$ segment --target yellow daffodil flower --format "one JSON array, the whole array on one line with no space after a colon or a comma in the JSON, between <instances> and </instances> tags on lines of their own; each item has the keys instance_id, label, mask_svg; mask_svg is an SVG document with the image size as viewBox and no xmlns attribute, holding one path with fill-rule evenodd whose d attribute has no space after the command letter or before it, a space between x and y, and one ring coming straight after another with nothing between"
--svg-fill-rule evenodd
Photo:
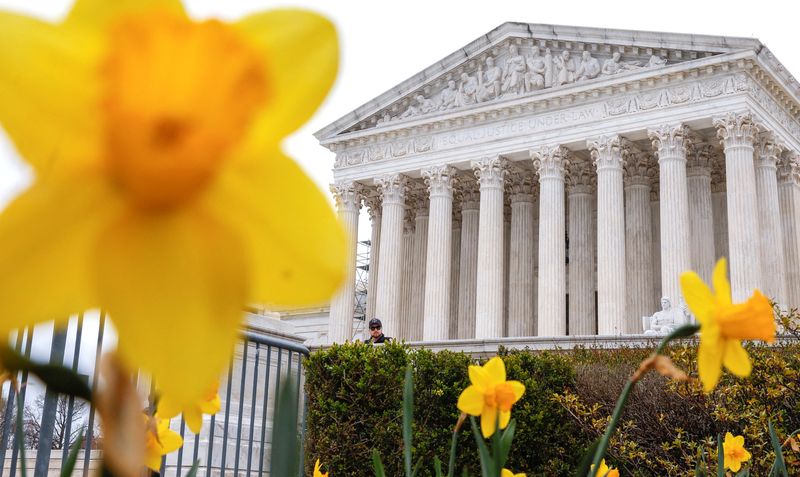
<instances>
[{"instance_id":1,"label":"yellow daffodil flower","mask_svg":"<svg viewBox=\"0 0 800 477\"><path fill-rule=\"evenodd\" d=\"M328 473L322 473L321 471L319 459L317 459L315 465L314 470L313 477L328 477Z\"/></svg>"},{"instance_id":2,"label":"yellow daffodil flower","mask_svg":"<svg viewBox=\"0 0 800 477\"><path fill-rule=\"evenodd\" d=\"M279 10L254 14L231 23L190 20L178 0L77 0L66 19L54 24L10 12L0 12L0 123L35 174L35 183L12 202L0 216L0 333L51 318L64 323L68 315L97 307L108 311L119 334L119 354L130 368L140 367L153 374L160 389L181 407L202 395L230 360L246 304L298 305L327 300L342 280L346 262L344 233L324 194L280 148L280 141L309 118L332 85L338 66L338 46L334 26L325 18L301 10Z\"/></svg>"},{"instance_id":3,"label":"yellow daffodil flower","mask_svg":"<svg viewBox=\"0 0 800 477\"><path fill-rule=\"evenodd\" d=\"M149 417L145 415L145 420L147 424L148 428L146 432L145 455L145 462L146 466L156 472L159 472L161 463L162 456L179 449L183 444L183 440L179 434L169 428L169 420L153 416L151 421Z\"/></svg>"},{"instance_id":4,"label":"yellow daffodil flower","mask_svg":"<svg viewBox=\"0 0 800 477\"><path fill-rule=\"evenodd\" d=\"M507 469L503 468L501 471L501 476L499 477L526 477L526 473L516 473L516 474L511 471Z\"/></svg>"},{"instance_id":5,"label":"yellow daffodil flower","mask_svg":"<svg viewBox=\"0 0 800 477\"><path fill-rule=\"evenodd\" d=\"M735 375L742 377L750 376L751 366L748 354L741 344L741 340L756 339L770 342L774 340L776 329L772 308L767 298L757 289L745 303L732 304L730 285L726 276L726 262L724 258L716 264L712 277L715 295L697 274L691 271L683 273L680 278L682 291L688 305L700 324L700 342L698 352L698 373L706 393L713 390L720 378L722 364Z\"/></svg>"},{"instance_id":6,"label":"yellow daffodil flower","mask_svg":"<svg viewBox=\"0 0 800 477\"><path fill-rule=\"evenodd\" d=\"M724 462L724 467L734 472L737 472L741 469L742 463L751 459L751 454L744 447L744 437L740 435L734 436L728 431L723 442Z\"/></svg>"},{"instance_id":7,"label":"yellow daffodil flower","mask_svg":"<svg viewBox=\"0 0 800 477\"><path fill-rule=\"evenodd\" d=\"M620 474L618 470L612 467L609 467L605 462L604 458L600 463L599 467L596 473L593 473L594 477L619 477ZM592 465L589 472L594 471L594 465Z\"/></svg>"},{"instance_id":8,"label":"yellow daffodil flower","mask_svg":"<svg viewBox=\"0 0 800 477\"><path fill-rule=\"evenodd\" d=\"M495 431L499 420L499 427L502 429L506 428L510 420L510 412L512 405L518 401L524 393L525 387L520 381L506 381L506 373L504 364L501 358L495 356L483 366L469 366L469 376L472 384L461 393L457 405L458 409L467 414L474 416L481 416L481 428L484 438L491 436Z\"/></svg>"},{"instance_id":9,"label":"yellow daffodil flower","mask_svg":"<svg viewBox=\"0 0 800 477\"><path fill-rule=\"evenodd\" d=\"M221 402L218 392L219 383L215 381L215 384L207 391L205 395L193 403L185 404L182 407L175 402L167 395L161 396L158 402L158 406L157 415L162 418L169 419L182 413L184 420L191 431L196 434L200 433L202 426L203 418L203 414L213 415L220 411L221 406Z\"/></svg>"}]
</instances>

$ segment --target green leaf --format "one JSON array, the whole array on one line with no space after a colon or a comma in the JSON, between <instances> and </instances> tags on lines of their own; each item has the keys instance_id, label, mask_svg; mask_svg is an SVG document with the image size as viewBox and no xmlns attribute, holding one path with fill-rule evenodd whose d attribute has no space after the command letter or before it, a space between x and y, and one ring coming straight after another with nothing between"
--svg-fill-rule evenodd
<instances>
[{"instance_id":1,"label":"green leaf","mask_svg":"<svg viewBox=\"0 0 800 477\"><path fill-rule=\"evenodd\" d=\"M87 401L91 401L91 390L86 381L75 372L68 368L62 366L37 363L6 346L0 346L0 361L7 370L11 372L27 371L36 375L55 393L78 397Z\"/></svg>"},{"instance_id":2,"label":"green leaf","mask_svg":"<svg viewBox=\"0 0 800 477\"><path fill-rule=\"evenodd\" d=\"M434 459L434 467L435 477L443 477L442 464L439 458L435 456Z\"/></svg>"},{"instance_id":3,"label":"green leaf","mask_svg":"<svg viewBox=\"0 0 800 477\"><path fill-rule=\"evenodd\" d=\"M450 452L448 463L448 470L447 477L453 477L455 469L456 450L457 448L459 430L456 428L453 433L452 436Z\"/></svg>"},{"instance_id":4,"label":"green leaf","mask_svg":"<svg viewBox=\"0 0 800 477\"><path fill-rule=\"evenodd\" d=\"M84 436L84 431L81 431L77 439L69 453L67 460L62 468L61 473L60 472L61 477L70 477L72 474L77 461L78 455L82 445Z\"/></svg>"},{"instance_id":5,"label":"green leaf","mask_svg":"<svg viewBox=\"0 0 800 477\"><path fill-rule=\"evenodd\" d=\"M193 464L188 473L187 473L185 477L196 477L199 466L200 461L199 460L195 460Z\"/></svg>"},{"instance_id":6,"label":"green leaf","mask_svg":"<svg viewBox=\"0 0 800 477\"><path fill-rule=\"evenodd\" d=\"M586 477L589 475L593 459L601 440L602 439L598 438L588 447L584 456L578 466L575 476L578 477Z\"/></svg>"},{"instance_id":7,"label":"green leaf","mask_svg":"<svg viewBox=\"0 0 800 477\"><path fill-rule=\"evenodd\" d=\"M281 390L275 412L275 418L273 426L272 447L270 465L270 475L281 476L299 476L299 464L300 460L299 453L299 445L297 433L298 427L298 397L293 377L289 375L281 381Z\"/></svg>"},{"instance_id":8,"label":"green leaf","mask_svg":"<svg viewBox=\"0 0 800 477\"><path fill-rule=\"evenodd\" d=\"M373 467L375 473L375 477L385 477L385 473L383 465L381 459L380 455L377 449L373 449L372 453L372 457Z\"/></svg>"},{"instance_id":9,"label":"green leaf","mask_svg":"<svg viewBox=\"0 0 800 477\"><path fill-rule=\"evenodd\" d=\"M718 434L717 438L718 442L717 449L717 477L725 477L724 462L724 452L722 435Z\"/></svg>"},{"instance_id":10,"label":"green leaf","mask_svg":"<svg viewBox=\"0 0 800 477\"><path fill-rule=\"evenodd\" d=\"M504 431L499 443L499 460L498 467L502 468L504 467L511 449L514 437L516 424L516 420L512 419Z\"/></svg>"},{"instance_id":11,"label":"green leaf","mask_svg":"<svg viewBox=\"0 0 800 477\"><path fill-rule=\"evenodd\" d=\"M695 477L707 477L707 470L705 466L705 457L703 448L699 446L697 456L697 463L695 469Z\"/></svg>"},{"instance_id":12,"label":"green leaf","mask_svg":"<svg viewBox=\"0 0 800 477\"><path fill-rule=\"evenodd\" d=\"M412 471L411 477L415 477L419 474L418 473L421 468L423 462L423 458L419 458Z\"/></svg>"},{"instance_id":13,"label":"green leaf","mask_svg":"<svg viewBox=\"0 0 800 477\"><path fill-rule=\"evenodd\" d=\"M494 468L494 463L474 417L470 416L471 427L478 447L481 465L482 475L484 477L490 477L490 469Z\"/></svg>"},{"instance_id":14,"label":"green leaf","mask_svg":"<svg viewBox=\"0 0 800 477\"><path fill-rule=\"evenodd\" d=\"M404 453L405 473L407 477L412 477L412 432L413 410L413 375L410 363L406 368L403 396L403 433Z\"/></svg>"},{"instance_id":15,"label":"green leaf","mask_svg":"<svg viewBox=\"0 0 800 477\"><path fill-rule=\"evenodd\" d=\"M777 436L772 423L771 420L768 420L768 426L770 438L775 455L775 461L772 468L775 475L781 475L784 477L788 477L788 472L785 463L782 451L782 446Z\"/></svg>"},{"instance_id":16,"label":"green leaf","mask_svg":"<svg viewBox=\"0 0 800 477\"><path fill-rule=\"evenodd\" d=\"M680 327L668 335L664 341L670 342L674 339L685 338L692 336L700 330L700 325L694 324L687 324Z\"/></svg>"},{"instance_id":17,"label":"green leaf","mask_svg":"<svg viewBox=\"0 0 800 477\"><path fill-rule=\"evenodd\" d=\"M740 470L736 475L735 473L735 477L750 477L750 472L749 468L747 468Z\"/></svg>"}]
</instances>

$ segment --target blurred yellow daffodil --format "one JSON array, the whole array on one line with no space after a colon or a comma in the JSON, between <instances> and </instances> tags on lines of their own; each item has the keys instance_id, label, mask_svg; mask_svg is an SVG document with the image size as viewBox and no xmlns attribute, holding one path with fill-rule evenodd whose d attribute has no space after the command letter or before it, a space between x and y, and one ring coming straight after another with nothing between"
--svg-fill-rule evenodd
<instances>
[{"instance_id":1,"label":"blurred yellow daffodil","mask_svg":"<svg viewBox=\"0 0 800 477\"><path fill-rule=\"evenodd\" d=\"M507 469L503 468L501 471L501 473L500 477L526 477L526 473L516 473L516 474L511 471Z\"/></svg>"},{"instance_id":2,"label":"blurred yellow daffodil","mask_svg":"<svg viewBox=\"0 0 800 477\"><path fill-rule=\"evenodd\" d=\"M743 462L750 460L751 454L744 447L744 438L742 435L734 436L729 432L727 432L723 441L724 463L724 467L734 472L738 472L741 468Z\"/></svg>"},{"instance_id":3,"label":"blurred yellow daffodil","mask_svg":"<svg viewBox=\"0 0 800 477\"><path fill-rule=\"evenodd\" d=\"M741 342L746 339L756 339L770 342L774 341L776 329L772 308L767 298L757 289L745 303L732 304L730 285L726 276L726 262L724 258L719 260L714 269L712 278L715 295L696 273L691 271L683 273L680 278L682 291L688 305L700 324L700 340L698 352L698 372L705 391L709 392L713 390L720 378L722 364L734 374L741 377L749 376L751 369L749 357Z\"/></svg>"},{"instance_id":4,"label":"blurred yellow daffodil","mask_svg":"<svg viewBox=\"0 0 800 477\"><path fill-rule=\"evenodd\" d=\"M322 473L320 464L319 459L317 459L315 465L314 470L313 477L328 477L328 473Z\"/></svg>"},{"instance_id":5,"label":"blurred yellow daffodil","mask_svg":"<svg viewBox=\"0 0 800 477\"><path fill-rule=\"evenodd\" d=\"M520 381L506 381L506 373L504 364L501 358L495 356L483 366L469 366L469 376L472 384L463 391L459 397L457 405L458 409L467 414L474 416L481 416L481 428L483 436L487 438L494 433L498 424L502 430L509 424L511 407L524 395L525 387Z\"/></svg>"},{"instance_id":6,"label":"blurred yellow daffodil","mask_svg":"<svg viewBox=\"0 0 800 477\"><path fill-rule=\"evenodd\" d=\"M220 411L221 405L221 401L218 393L219 383L215 382L213 386L208 390L204 396L194 402L185 404L181 406L172 400L169 395L161 396L158 402L158 406L157 415L162 418L169 419L182 413L185 422L191 431L196 434L200 433L202 426L203 418L203 414L213 415Z\"/></svg>"},{"instance_id":7,"label":"blurred yellow daffodil","mask_svg":"<svg viewBox=\"0 0 800 477\"><path fill-rule=\"evenodd\" d=\"M35 183L0 213L0 333L51 318L63 321L71 314L98 307L108 311L118 332L120 355L130 368L140 367L152 373L160 389L179 406L195 401L218 376L231 356L246 304L300 305L324 301L334 292L343 277L346 263L344 233L323 193L280 148L280 141L309 118L330 89L338 67L338 46L334 26L325 18L301 10L279 10L254 14L231 23L190 20L178 0L77 0L67 18L55 24L9 12L0 12L0 123L35 174Z\"/></svg>"},{"instance_id":8,"label":"blurred yellow daffodil","mask_svg":"<svg viewBox=\"0 0 800 477\"><path fill-rule=\"evenodd\" d=\"M612 467L609 467L606 463L604 458L600 463L598 470L592 475L595 477L619 477L620 474L618 470ZM589 472L594 471L594 465L592 465Z\"/></svg>"},{"instance_id":9,"label":"blurred yellow daffodil","mask_svg":"<svg viewBox=\"0 0 800 477\"><path fill-rule=\"evenodd\" d=\"M160 472L161 457L179 449L183 444L183 440L179 434L169 428L169 419L162 419L157 416L150 417L145 415L145 421L147 425L145 449L145 462L146 466L156 472Z\"/></svg>"}]
</instances>

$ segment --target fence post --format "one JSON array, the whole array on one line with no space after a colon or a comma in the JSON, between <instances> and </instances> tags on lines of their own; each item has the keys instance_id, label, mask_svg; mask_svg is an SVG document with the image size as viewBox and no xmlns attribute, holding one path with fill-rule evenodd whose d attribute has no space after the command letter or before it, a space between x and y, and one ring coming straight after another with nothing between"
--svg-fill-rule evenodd
<instances>
[{"instance_id":1,"label":"fence post","mask_svg":"<svg viewBox=\"0 0 800 477\"><path fill-rule=\"evenodd\" d=\"M34 477L47 477L51 452L58 400L59 395L48 387L45 394L39 441L34 472ZM62 365L64 357L67 332L66 328L59 331L55 325L50 356L50 365ZM67 441L66 445L70 445Z\"/></svg>"}]
</instances>

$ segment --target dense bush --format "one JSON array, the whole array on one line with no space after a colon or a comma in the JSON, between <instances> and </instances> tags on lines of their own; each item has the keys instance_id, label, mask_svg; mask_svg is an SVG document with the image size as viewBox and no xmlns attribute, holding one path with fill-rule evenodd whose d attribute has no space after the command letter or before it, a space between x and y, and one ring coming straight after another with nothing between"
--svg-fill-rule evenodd
<instances>
[{"instance_id":1,"label":"dense bush","mask_svg":"<svg viewBox=\"0 0 800 477\"><path fill-rule=\"evenodd\" d=\"M423 475L430 475L434 455L446 461L452 429L459 413L455 406L459 393L468 385L467 368L471 358L459 353L410 350L401 345L374 347L358 344L333 347L313 354L306 362L308 408L306 442L307 464L319 458L334 477L371 475L370 457L373 447L381 453L389 475L401 475L402 456L401 417L402 379L408 361L415 369L415 401L414 454L425 461ZM647 476L692 475L700 448L711 466L716 460L716 435L728 431L745 436L746 446L754 456L753 475L765 475L774 458L767 433L767 421L771 418L781 439L800 426L800 344L786 344L773 347L747 346L755 365L750 379L739 379L726 375L714 392L706 396L696 383L674 383L650 373L639 384L623 415L624 422L608 450L609 461L622 469L622 474ZM570 475L589 443L601 434L626 379L650 350L636 349L603 350L581 349L568 352L502 352L509 379L521 380L526 386L526 395L514 406L513 417L518 420L517 434L508 467L528 474L552 476ZM472 434L466 426L459 442L458 476L464 466L477 475L477 454ZM696 377L696 350L693 345L675 346L670 353L677 365ZM788 449L785 454L791 475L800 475L800 457Z\"/></svg>"}]
</instances>

